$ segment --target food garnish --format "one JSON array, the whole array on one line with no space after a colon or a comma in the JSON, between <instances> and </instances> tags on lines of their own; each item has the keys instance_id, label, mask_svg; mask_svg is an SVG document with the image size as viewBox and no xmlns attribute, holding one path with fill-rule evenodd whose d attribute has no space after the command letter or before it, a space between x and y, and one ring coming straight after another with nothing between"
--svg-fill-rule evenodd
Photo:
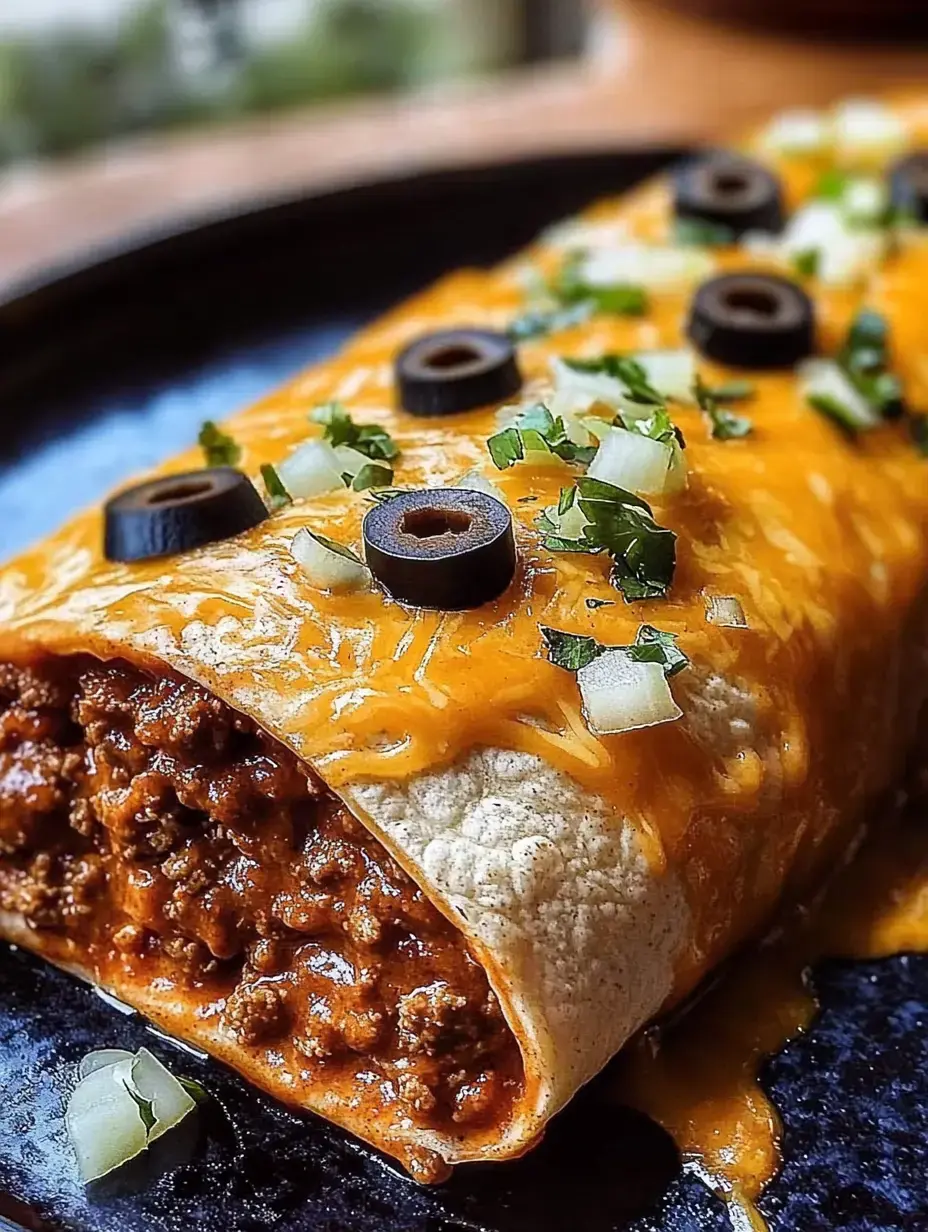
<instances>
[{"instance_id":1,"label":"food garnish","mask_svg":"<svg viewBox=\"0 0 928 1232\"><path fill-rule=\"evenodd\" d=\"M586 717L592 730L601 734L614 734L677 719L682 713L672 697L667 680L690 665L689 660L677 644L676 636L646 624L640 626L632 646L604 646L591 637L573 634L541 626L550 661L556 666L576 672Z\"/></svg>"},{"instance_id":2,"label":"food garnish","mask_svg":"<svg viewBox=\"0 0 928 1232\"><path fill-rule=\"evenodd\" d=\"M687 326L688 335L705 356L720 363L746 368L783 368L792 366L812 353L814 346L814 309L811 300L796 284L778 276L752 273L735 273L720 276L702 284L693 299Z\"/></svg>"},{"instance_id":3,"label":"food garnish","mask_svg":"<svg viewBox=\"0 0 928 1232\"><path fill-rule=\"evenodd\" d=\"M340 402L332 402L316 407L310 414L311 421L323 426L323 439L334 448L347 447L372 460L391 461L399 455L399 448L385 429L377 424L357 425Z\"/></svg>"},{"instance_id":4,"label":"food garnish","mask_svg":"<svg viewBox=\"0 0 928 1232\"><path fill-rule=\"evenodd\" d=\"M242 449L230 434L224 432L212 421L204 421L198 436L198 443L203 451L205 462L208 467L235 466L241 461Z\"/></svg>"},{"instance_id":5,"label":"food garnish","mask_svg":"<svg viewBox=\"0 0 928 1232\"><path fill-rule=\"evenodd\" d=\"M217 467L156 478L126 489L109 500L104 507L104 552L108 560L126 562L177 554L204 545L233 537L264 522L269 510L248 477L229 467Z\"/></svg>"},{"instance_id":6,"label":"food garnish","mask_svg":"<svg viewBox=\"0 0 928 1232\"><path fill-rule=\"evenodd\" d=\"M851 325L845 345L834 360L812 359L800 366L798 373L801 388L808 404L838 425L842 430L851 435L877 427L883 420L897 418L905 411L902 386L898 377L889 370L888 329L884 317L870 310L862 310Z\"/></svg>"},{"instance_id":7,"label":"food garnish","mask_svg":"<svg viewBox=\"0 0 928 1232\"><path fill-rule=\"evenodd\" d=\"M406 492L378 504L365 515L363 530L366 561L376 580L397 600L412 606L445 610L463 610L477 607L498 597L509 586L515 572L516 554L511 512L498 498L474 489L440 488Z\"/></svg>"},{"instance_id":8,"label":"food garnish","mask_svg":"<svg viewBox=\"0 0 928 1232\"><path fill-rule=\"evenodd\" d=\"M82 1180L87 1183L103 1177L142 1153L151 1143L176 1126L194 1110L197 1101L177 1078L147 1049L143 1048L134 1054L120 1049L99 1050L84 1057L79 1066L79 1082L68 1101L65 1120L68 1133L76 1154Z\"/></svg>"},{"instance_id":9,"label":"food garnish","mask_svg":"<svg viewBox=\"0 0 928 1232\"><path fill-rule=\"evenodd\" d=\"M292 497L283 482L276 468L270 464L265 464L260 467L268 499L268 507L271 512L275 512L292 503Z\"/></svg>"},{"instance_id":10,"label":"food garnish","mask_svg":"<svg viewBox=\"0 0 928 1232\"><path fill-rule=\"evenodd\" d=\"M528 311L511 322L507 330L509 337L515 342L527 341L573 327L589 319L596 310L596 303L590 299L582 299L576 302L547 309L539 308Z\"/></svg>"},{"instance_id":11,"label":"food garnish","mask_svg":"<svg viewBox=\"0 0 928 1232\"><path fill-rule=\"evenodd\" d=\"M697 376L694 386L694 393L697 403L709 420L711 435L714 439L725 440L740 439L750 434L753 430L753 421L748 417L735 414L721 406L720 402L735 400L750 396L750 393L741 393L742 389L752 390L748 383L734 383L730 386L709 387ZM733 399L730 390L733 388L737 389Z\"/></svg>"},{"instance_id":12,"label":"food garnish","mask_svg":"<svg viewBox=\"0 0 928 1232\"><path fill-rule=\"evenodd\" d=\"M506 400L516 394L523 384L512 340L505 334L479 329L456 329L428 334L415 340L400 353L395 362L395 378L400 404L406 411L419 416L434 416L455 414Z\"/></svg>"},{"instance_id":13,"label":"food garnish","mask_svg":"<svg viewBox=\"0 0 928 1232\"><path fill-rule=\"evenodd\" d=\"M292 541L290 551L303 573L315 588L326 591L341 591L356 590L370 583L371 572L361 559L349 548L305 527L298 530Z\"/></svg>"},{"instance_id":14,"label":"food garnish","mask_svg":"<svg viewBox=\"0 0 928 1232\"><path fill-rule=\"evenodd\" d=\"M735 596L728 596L706 595L706 622L717 626L735 628L747 628L748 624L740 601Z\"/></svg>"}]
</instances>

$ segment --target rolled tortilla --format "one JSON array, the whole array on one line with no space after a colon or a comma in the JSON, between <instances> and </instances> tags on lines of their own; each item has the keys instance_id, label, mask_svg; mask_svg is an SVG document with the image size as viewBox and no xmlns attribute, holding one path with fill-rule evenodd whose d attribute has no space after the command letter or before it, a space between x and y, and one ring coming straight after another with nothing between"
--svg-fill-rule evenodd
<instances>
[{"instance_id":1,"label":"rolled tortilla","mask_svg":"<svg viewBox=\"0 0 928 1232\"><path fill-rule=\"evenodd\" d=\"M295 502L249 533L178 556L122 566L103 560L100 510L90 510L7 567L0 583L4 713L0 776L0 934L94 980L180 1037L199 1044L278 1097L326 1116L434 1180L448 1163L515 1157L535 1142L549 1119L647 1021L689 992L713 965L764 924L779 901L815 883L852 848L869 802L895 782L925 696L926 471L904 425L887 424L852 443L805 403L795 373L752 373L751 436L716 440L695 404L672 407L687 442L688 488L653 504L657 520L678 534L678 566L669 598L628 606L610 584L607 558L546 551L534 521L574 474L562 463L494 472L485 443L498 428L496 406L442 420L413 419L393 404L392 356L421 332L471 323L500 329L525 309L524 263L551 274L571 245L563 230L499 271L456 274L363 333L341 353L227 424L253 477L315 433L307 411L340 400L358 423L384 426L400 448L395 481L403 487L449 486L474 468L498 484L516 519L520 562L514 583L498 601L467 613L404 609L377 589L332 595L311 588L289 551L303 525L358 549L366 497L346 490ZM539 625L628 646L643 621L676 635L692 666L672 682L681 720L617 735L596 735L586 723L575 676L550 663ZM600 315L521 345L525 403L549 397L553 358L678 348L691 286L662 282L643 318ZM913 243L849 286L814 288L823 350L835 350L855 310L865 303L885 314L913 405L928 396L911 325L923 296L925 251ZM668 192L662 180L626 200L599 206L575 233L586 245L651 244L668 233ZM795 206L825 155L772 156ZM747 627L709 623L712 598L737 598ZM746 253L719 249L685 268L745 266ZM924 114L902 102L893 111L915 141ZM739 375L699 360L700 376L712 387ZM163 468L169 474L200 464L192 450Z\"/></svg>"}]
</instances>

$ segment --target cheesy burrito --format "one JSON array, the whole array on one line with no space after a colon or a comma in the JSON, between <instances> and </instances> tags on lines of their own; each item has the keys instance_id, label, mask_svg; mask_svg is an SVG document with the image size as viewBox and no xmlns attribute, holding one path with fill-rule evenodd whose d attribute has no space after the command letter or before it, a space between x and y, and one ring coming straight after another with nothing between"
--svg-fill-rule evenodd
<instances>
[{"instance_id":1,"label":"cheesy burrito","mask_svg":"<svg viewBox=\"0 0 928 1232\"><path fill-rule=\"evenodd\" d=\"M813 886L853 849L869 803L896 781L925 696L928 481L928 370L920 337L928 263L928 111L906 99L783 117L735 153L711 151L633 194L553 229L531 250L494 271L457 273L363 332L339 354L221 427L204 425L200 445L7 565L0 584L0 934L107 989L176 1036L202 1047L278 1098L331 1119L434 1181L456 1162L516 1157L639 1027L690 992L711 967L768 922L778 902Z\"/></svg>"}]
</instances>

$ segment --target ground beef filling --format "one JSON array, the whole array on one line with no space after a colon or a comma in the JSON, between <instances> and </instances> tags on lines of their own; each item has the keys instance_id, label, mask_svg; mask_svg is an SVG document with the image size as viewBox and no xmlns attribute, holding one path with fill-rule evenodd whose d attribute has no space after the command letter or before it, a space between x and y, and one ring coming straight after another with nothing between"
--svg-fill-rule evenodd
<instances>
[{"instance_id":1,"label":"ground beef filling","mask_svg":"<svg viewBox=\"0 0 928 1232\"><path fill-rule=\"evenodd\" d=\"M363 1072L365 1099L388 1103L420 1125L439 1128L478 1127L505 1116L522 1081L518 1051L484 975L457 933L380 846L285 748L203 689L179 678L155 678L126 664L75 658L0 669L0 908L23 914L32 928L75 937L98 972L121 960L169 970L189 987L224 999L223 1024L246 1047L292 1050L294 1060L325 1079Z\"/></svg>"}]
</instances>

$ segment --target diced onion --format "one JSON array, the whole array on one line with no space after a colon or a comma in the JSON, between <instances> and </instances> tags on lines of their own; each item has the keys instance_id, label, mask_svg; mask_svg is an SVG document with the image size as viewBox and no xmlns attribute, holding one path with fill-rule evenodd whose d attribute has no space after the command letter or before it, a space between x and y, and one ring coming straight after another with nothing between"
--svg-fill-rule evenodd
<instances>
[{"instance_id":1,"label":"diced onion","mask_svg":"<svg viewBox=\"0 0 928 1232\"><path fill-rule=\"evenodd\" d=\"M540 237L542 242L549 247L559 251L582 251L621 243L627 234L627 224L622 220L618 219L595 221L578 217L573 217L561 221L546 229Z\"/></svg>"},{"instance_id":2,"label":"diced onion","mask_svg":"<svg viewBox=\"0 0 928 1232\"><path fill-rule=\"evenodd\" d=\"M345 445L334 447L334 453L337 459L341 474L349 474L353 480L365 466L370 464L371 459L359 451Z\"/></svg>"},{"instance_id":3,"label":"diced onion","mask_svg":"<svg viewBox=\"0 0 928 1232\"><path fill-rule=\"evenodd\" d=\"M585 526L589 524L586 516L576 502L562 514L556 505L548 506L543 512L556 528L556 534L562 538L576 541L582 537Z\"/></svg>"},{"instance_id":4,"label":"diced onion","mask_svg":"<svg viewBox=\"0 0 928 1232\"><path fill-rule=\"evenodd\" d=\"M769 149L779 153L799 155L818 153L829 144L831 134L828 120L822 113L805 109L796 109L782 113L774 119L763 134L762 143Z\"/></svg>"},{"instance_id":5,"label":"diced onion","mask_svg":"<svg viewBox=\"0 0 928 1232\"><path fill-rule=\"evenodd\" d=\"M317 589L331 591L346 591L361 588L369 583L371 575L365 564L350 554L343 554L304 527L297 531L291 544L291 553L310 582Z\"/></svg>"},{"instance_id":6,"label":"diced onion","mask_svg":"<svg viewBox=\"0 0 928 1232\"><path fill-rule=\"evenodd\" d=\"M841 197L841 205L846 218L850 223L858 225L876 225L885 213L888 202L888 194L886 185L878 180L870 178L854 178L847 185Z\"/></svg>"},{"instance_id":7,"label":"diced onion","mask_svg":"<svg viewBox=\"0 0 928 1232\"><path fill-rule=\"evenodd\" d=\"M130 1084L139 1096L150 1103L155 1122L149 1131L148 1140L152 1142L179 1123L196 1107L195 1101L174 1076L153 1054L143 1047L139 1051L132 1066Z\"/></svg>"},{"instance_id":8,"label":"diced onion","mask_svg":"<svg viewBox=\"0 0 928 1232\"><path fill-rule=\"evenodd\" d=\"M685 473L672 466L675 451L671 445L651 439L637 432L613 427L604 438L588 470L588 476L643 495L664 495L681 486L681 480L685 480Z\"/></svg>"},{"instance_id":9,"label":"diced onion","mask_svg":"<svg viewBox=\"0 0 928 1232\"><path fill-rule=\"evenodd\" d=\"M662 667L659 663L640 663L630 659L623 649L617 649L606 652L578 671L577 678L587 721L592 731L599 734L613 734L650 726L678 719L683 713L675 703Z\"/></svg>"},{"instance_id":10,"label":"diced onion","mask_svg":"<svg viewBox=\"0 0 928 1232\"><path fill-rule=\"evenodd\" d=\"M840 203L814 201L796 211L780 238L753 232L743 237L742 246L756 255L789 263L811 252L817 255L816 275L824 284L845 286L857 283L871 272L885 255L888 237L881 229L853 226Z\"/></svg>"},{"instance_id":11,"label":"diced onion","mask_svg":"<svg viewBox=\"0 0 928 1232\"><path fill-rule=\"evenodd\" d=\"M864 431L875 427L881 423L881 418L863 397L836 363L826 359L810 359L799 365L797 372L803 396L807 399L811 396L826 398L839 404L845 414L848 427Z\"/></svg>"},{"instance_id":12,"label":"diced onion","mask_svg":"<svg viewBox=\"0 0 928 1232\"><path fill-rule=\"evenodd\" d=\"M303 444L277 466L278 474L287 491L293 498L310 498L344 486L342 478L343 469L336 451L326 442L319 440L310 440Z\"/></svg>"},{"instance_id":13,"label":"diced onion","mask_svg":"<svg viewBox=\"0 0 928 1232\"><path fill-rule=\"evenodd\" d=\"M506 501L502 491L498 486L480 472L476 470L471 470L463 475L453 486L461 489L478 491L490 496L505 505Z\"/></svg>"},{"instance_id":14,"label":"diced onion","mask_svg":"<svg viewBox=\"0 0 928 1232\"><path fill-rule=\"evenodd\" d=\"M687 287L710 276L715 268L715 261L707 251L691 246L665 246L628 243L616 246L597 248L589 251L579 265L578 276L581 281L594 288L607 289L614 286L633 285L656 291L662 291Z\"/></svg>"},{"instance_id":15,"label":"diced onion","mask_svg":"<svg viewBox=\"0 0 928 1232\"><path fill-rule=\"evenodd\" d=\"M690 403L694 401L693 388L696 375L695 357L692 351L682 348L671 350L662 350L635 353L632 357L644 370L648 383L659 393L665 397L681 402Z\"/></svg>"},{"instance_id":16,"label":"diced onion","mask_svg":"<svg viewBox=\"0 0 928 1232\"><path fill-rule=\"evenodd\" d=\"M128 1051L120 1049L104 1049L94 1051L84 1056L78 1065L78 1078L83 1079L100 1069L117 1064L120 1062L132 1060L134 1054Z\"/></svg>"},{"instance_id":17,"label":"diced onion","mask_svg":"<svg viewBox=\"0 0 928 1232\"><path fill-rule=\"evenodd\" d=\"M550 364L555 381L555 394L550 406L552 414L561 416L566 424L569 418L584 415L598 403L622 412L625 417L645 417L653 413L653 408L632 401L625 383L603 372L588 372L574 368L560 358L554 358Z\"/></svg>"},{"instance_id":18,"label":"diced onion","mask_svg":"<svg viewBox=\"0 0 928 1232\"><path fill-rule=\"evenodd\" d=\"M832 126L836 154L840 160L853 162L879 160L902 148L908 138L907 128L900 116L888 105L877 100L851 99L839 105L833 113Z\"/></svg>"},{"instance_id":19,"label":"diced onion","mask_svg":"<svg viewBox=\"0 0 928 1232\"><path fill-rule=\"evenodd\" d=\"M740 601L732 596L725 596L707 595L706 600L706 621L717 626L736 628L747 628L748 624Z\"/></svg>"},{"instance_id":20,"label":"diced onion","mask_svg":"<svg viewBox=\"0 0 928 1232\"><path fill-rule=\"evenodd\" d=\"M129 1059L94 1070L81 1080L69 1099L65 1117L67 1131L75 1151L82 1180L86 1183L106 1175L134 1158L147 1148L148 1136L138 1105L128 1086L134 1059L130 1054Z\"/></svg>"},{"instance_id":21,"label":"diced onion","mask_svg":"<svg viewBox=\"0 0 928 1232\"><path fill-rule=\"evenodd\" d=\"M99 1050L84 1056L79 1067L80 1082L69 1099L66 1111L66 1127L75 1150L82 1179L87 1182L100 1178L136 1157L152 1142L182 1121L197 1105L179 1081L146 1048L134 1055L123 1050ZM152 1120L148 1125L142 1114L141 1104L148 1106Z\"/></svg>"}]
</instances>

